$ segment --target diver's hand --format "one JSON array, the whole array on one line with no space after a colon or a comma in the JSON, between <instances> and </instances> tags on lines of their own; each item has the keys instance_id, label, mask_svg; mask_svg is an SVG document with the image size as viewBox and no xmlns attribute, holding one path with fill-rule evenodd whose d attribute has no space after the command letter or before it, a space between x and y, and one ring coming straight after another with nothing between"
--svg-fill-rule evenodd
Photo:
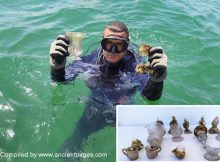
<instances>
[{"instance_id":1,"label":"diver's hand","mask_svg":"<svg viewBox=\"0 0 220 162\"><path fill-rule=\"evenodd\" d=\"M69 56L68 50L67 50L69 45L69 41L68 38L63 35L58 35L55 41L53 41L50 47L50 65L54 67L56 69L60 69L64 67L66 63L66 57Z\"/></svg>"},{"instance_id":2,"label":"diver's hand","mask_svg":"<svg viewBox=\"0 0 220 162\"><path fill-rule=\"evenodd\" d=\"M152 47L149 52L150 54L150 56L148 60L150 62L151 66L152 67L154 71L153 74L150 75L150 79L155 82L161 82L165 80L167 75L167 66L168 60L167 55L166 55L161 47Z\"/></svg>"}]
</instances>

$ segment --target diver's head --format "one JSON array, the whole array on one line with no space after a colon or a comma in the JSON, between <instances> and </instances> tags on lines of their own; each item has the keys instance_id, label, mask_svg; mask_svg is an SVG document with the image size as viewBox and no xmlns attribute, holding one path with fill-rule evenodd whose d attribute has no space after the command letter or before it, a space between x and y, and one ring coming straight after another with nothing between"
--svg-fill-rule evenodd
<instances>
[{"instance_id":1,"label":"diver's head","mask_svg":"<svg viewBox=\"0 0 220 162\"><path fill-rule=\"evenodd\" d=\"M129 44L129 34L127 26L123 23L119 21L112 21L106 26L104 30L103 35L101 42L101 45L103 49L103 53L106 60L111 63L116 63L120 61L124 56Z\"/></svg>"}]
</instances>

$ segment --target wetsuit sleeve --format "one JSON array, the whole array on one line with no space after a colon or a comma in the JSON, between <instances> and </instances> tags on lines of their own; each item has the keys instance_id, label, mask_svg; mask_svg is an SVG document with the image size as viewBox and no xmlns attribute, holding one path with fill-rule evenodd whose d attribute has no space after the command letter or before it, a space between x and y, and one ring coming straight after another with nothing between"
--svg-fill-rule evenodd
<instances>
[{"instance_id":1,"label":"wetsuit sleeve","mask_svg":"<svg viewBox=\"0 0 220 162\"><path fill-rule=\"evenodd\" d=\"M99 50L99 49L96 50L91 53L91 54L81 57L81 60L76 60L71 63L60 69L55 69L55 68L51 66L51 77L52 81L57 82L66 82L74 80L78 75L79 74L84 72L90 68L89 66L85 66L85 63L94 64L98 54Z\"/></svg>"},{"instance_id":2,"label":"wetsuit sleeve","mask_svg":"<svg viewBox=\"0 0 220 162\"><path fill-rule=\"evenodd\" d=\"M59 83L71 81L75 79L80 72L83 72L83 68L79 67L77 67L77 63L74 62L60 69L56 69L51 66L51 80L54 82L61 82Z\"/></svg>"},{"instance_id":3,"label":"wetsuit sleeve","mask_svg":"<svg viewBox=\"0 0 220 162\"><path fill-rule=\"evenodd\" d=\"M163 87L163 81L161 82L155 82L151 80L147 74L137 74L135 71L135 70L137 63L137 59L139 63L140 62L144 62L143 61L144 58L142 56L138 56L136 53L132 52L133 54L133 56L136 56L136 60L135 57L130 57L129 58L126 62L125 71L129 72L133 72L134 74L133 78L135 78L135 81L133 82L138 82L140 86L139 88L140 88L141 93L146 99L154 101L154 100L158 100L162 95ZM143 85L145 86L142 86Z\"/></svg>"},{"instance_id":4,"label":"wetsuit sleeve","mask_svg":"<svg viewBox=\"0 0 220 162\"><path fill-rule=\"evenodd\" d=\"M163 81L161 82L154 82L150 79L148 79L146 85L145 85L143 90L142 91L142 95L149 100L150 100L154 101L159 99L162 95L163 87Z\"/></svg>"},{"instance_id":5,"label":"wetsuit sleeve","mask_svg":"<svg viewBox=\"0 0 220 162\"><path fill-rule=\"evenodd\" d=\"M51 66L50 68L51 70L50 69L51 80L55 82L64 82L65 80L65 67L64 67L60 69L55 69L55 68Z\"/></svg>"},{"instance_id":6,"label":"wetsuit sleeve","mask_svg":"<svg viewBox=\"0 0 220 162\"><path fill-rule=\"evenodd\" d=\"M132 63L128 66L126 70L129 72L134 72L134 76L131 78L135 78L134 81L134 82L138 82L140 86L139 89L141 92L141 93L146 99L154 101L154 100L158 100L161 97L163 89L163 81L161 82L155 82L151 80L147 74L137 74L135 71L136 64Z\"/></svg>"}]
</instances>

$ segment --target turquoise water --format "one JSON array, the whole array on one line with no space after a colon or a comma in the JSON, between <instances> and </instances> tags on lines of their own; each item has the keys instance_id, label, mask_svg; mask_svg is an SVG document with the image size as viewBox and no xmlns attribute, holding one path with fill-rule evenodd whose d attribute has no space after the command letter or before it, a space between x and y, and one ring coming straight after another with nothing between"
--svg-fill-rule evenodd
<instances>
[{"instance_id":1,"label":"turquoise water","mask_svg":"<svg viewBox=\"0 0 220 162\"><path fill-rule=\"evenodd\" d=\"M123 1L113 1L95 0L78 2L69 0L65 1L36 1L32 0L24 1L0 1L0 70L0 152L32 152L36 153L43 152L57 152L65 140L73 133L75 125L84 111L85 103L81 98L86 97L92 93L86 86L82 77L77 78L74 82L66 85L57 85L51 84L49 74L49 50L50 44L58 34L62 34L66 31L77 31L86 32L88 36L84 43L84 48L94 42L100 39L104 27L110 20L120 20L125 22L129 28L132 42L137 44L144 42L154 45L159 45L163 47L169 58L168 78L165 83L162 99L155 102L145 101L138 92L134 97L135 104L220 104L220 75L220 16L220 2L216 0L206 1L195 0L191 1L149 1L145 0ZM115 128L107 127L92 134L85 142L82 148L84 152L108 152L108 158L86 159L81 161L115 161L115 148L114 139ZM30 158L0 158L1 161L63 161L59 158L41 158L35 159Z\"/></svg>"}]
</instances>

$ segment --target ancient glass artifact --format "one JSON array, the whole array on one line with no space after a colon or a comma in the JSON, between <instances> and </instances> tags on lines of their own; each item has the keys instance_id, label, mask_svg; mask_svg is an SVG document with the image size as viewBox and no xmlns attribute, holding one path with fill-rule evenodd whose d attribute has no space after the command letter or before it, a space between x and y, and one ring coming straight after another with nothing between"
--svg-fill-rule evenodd
<instances>
[{"instance_id":1,"label":"ancient glass artifact","mask_svg":"<svg viewBox=\"0 0 220 162\"><path fill-rule=\"evenodd\" d=\"M206 123L204 119L204 116L202 116L199 122L198 121L199 125L205 125Z\"/></svg>"},{"instance_id":2,"label":"ancient glass artifact","mask_svg":"<svg viewBox=\"0 0 220 162\"><path fill-rule=\"evenodd\" d=\"M156 122L151 125L148 125L147 127L149 136L148 136L147 140L150 145L146 147L145 148L147 156L150 159L152 159L156 157L158 153L161 149L162 140L164 135L165 135L166 131L164 125L163 127L163 122L159 120L156 121Z\"/></svg>"},{"instance_id":3,"label":"ancient glass artifact","mask_svg":"<svg viewBox=\"0 0 220 162\"><path fill-rule=\"evenodd\" d=\"M172 139L173 142L179 142L183 140L184 139L181 135L183 134L183 130L179 124L177 123L178 124L171 125L171 135L173 136Z\"/></svg>"},{"instance_id":4,"label":"ancient glass artifact","mask_svg":"<svg viewBox=\"0 0 220 162\"><path fill-rule=\"evenodd\" d=\"M157 146L155 145L160 146L162 144L162 140L164 135L165 135L166 131L164 126L163 125L162 123L161 125L161 121L157 120L156 122L151 125L148 125L147 127L149 136L148 137L147 141L148 141L150 145Z\"/></svg>"},{"instance_id":5,"label":"ancient glass artifact","mask_svg":"<svg viewBox=\"0 0 220 162\"><path fill-rule=\"evenodd\" d=\"M168 132L170 135L171 133L171 127L174 125L178 124L177 120L176 120L175 116L172 116L172 119L170 123L169 122L170 128Z\"/></svg>"},{"instance_id":6,"label":"ancient glass artifact","mask_svg":"<svg viewBox=\"0 0 220 162\"><path fill-rule=\"evenodd\" d=\"M81 32L66 32L65 36L70 40L70 46L68 48L68 52L70 53L70 57L71 57L76 60L80 60L80 56L83 52L83 49L81 43L82 45L82 40L85 38L86 34Z\"/></svg>"},{"instance_id":7,"label":"ancient glass artifact","mask_svg":"<svg viewBox=\"0 0 220 162\"><path fill-rule=\"evenodd\" d=\"M139 53L143 56L148 56L150 52L149 52L152 47L150 45L142 44L141 44L139 49Z\"/></svg>"},{"instance_id":8,"label":"ancient glass artifact","mask_svg":"<svg viewBox=\"0 0 220 162\"><path fill-rule=\"evenodd\" d=\"M137 65L135 70L136 70L137 73L146 73L153 74L153 72L154 72L152 67L151 66L151 61L149 61L149 58L147 63L141 63ZM149 46L151 45L141 44L139 50L139 52L141 55L146 57L147 55L148 57L152 56L152 52L151 54L150 49L153 47ZM158 49L157 53L162 53L164 52L160 49Z\"/></svg>"},{"instance_id":9,"label":"ancient glass artifact","mask_svg":"<svg viewBox=\"0 0 220 162\"><path fill-rule=\"evenodd\" d=\"M220 149L220 148L217 148L211 147L208 145L204 145L203 148L204 148L206 152L203 156L206 160L213 161L215 161L220 160L220 155L219 157Z\"/></svg>"},{"instance_id":10,"label":"ancient glass artifact","mask_svg":"<svg viewBox=\"0 0 220 162\"><path fill-rule=\"evenodd\" d=\"M185 129L184 132L186 134L191 134L192 132L189 128L189 123L187 119L184 119L183 128Z\"/></svg>"},{"instance_id":11,"label":"ancient glass artifact","mask_svg":"<svg viewBox=\"0 0 220 162\"><path fill-rule=\"evenodd\" d=\"M126 155L129 160L134 160L138 159L139 156L138 149L137 147L129 147L127 148L123 148L122 151L124 155Z\"/></svg>"},{"instance_id":12,"label":"ancient glass artifact","mask_svg":"<svg viewBox=\"0 0 220 162\"><path fill-rule=\"evenodd\" d=\"M197 126L194 130L194 135L197 137L198 141L202 143L203 144L205 144L207 139L207 131L208 131L205 125L205 121L203 116L199 122L199 126Z\"/></svg>"},{"instance_id":13,"label":"ancient glass artifact","mask_svg":"<svg viewBox=\"0 0 220 162\"><path fill-rule=\"evenodd\" d=\"M219 134L219 129L217 127L219 123L219 118L216 116L213 120L211 124L212 124L212 126L209 130L209 133L212 134Z\"/></svg>"},{"instance_id":14,"label":"ancient glass artifact","mask_svg":"<svg viewBox=\"0 0 220 162\"><path fill-rule=\"evenodd\" d=\"M153 159L157 157L158 156L158 152L162 151L161 150L161 147L148 145L148 146L145 147L147 157L150 159Z\"/></svg>"},{"instance_id":15,"label":"ancient glass artifact","mask_svg":"<svg viewBox=\"0 0 220 162\"><path fill-rule=\"evenodd\" d=\"M185 147L183 145L179 145L173 150L172 151L178 159L183 159L185 155Z\"/></svg>"},{"instance_id":16,"label":"ancient glass artifact","mask_svg":"<svg viewBox=\"0 0 220 162\"><path fill-rule=\"evenodd\" d=\"M138 151L140 151L143 147L143 145L141 141L137 139L133 139L135 140L132 140L132 142L131 146L127 148L123 148L122 150L123 154L127 156L128 158L128 159L132 160L136 160L137 159L139 155Z\"/></svg>"},{"instance_id":17,"label":"ancient glass artifact","mask_svg":"<svg viewBox=\"0 0 220 162\"><path fill-rule=\"evenodd\" d=\"M216 137L217 140L220 141L220 135L219 133Z\"/></svg>"},{"instance_id":18,"label":"ancient glass artifact","mask_svg":"<svg viewBox=\"0 0 220 162\"><path fill-rule=\"evenodd\" d=\"M138 149L139 152L143 147L143 145L141 141L137 139L136 139L132 140L131 148L132 147L134 147Z\"/></svg>"}]
</instances>

